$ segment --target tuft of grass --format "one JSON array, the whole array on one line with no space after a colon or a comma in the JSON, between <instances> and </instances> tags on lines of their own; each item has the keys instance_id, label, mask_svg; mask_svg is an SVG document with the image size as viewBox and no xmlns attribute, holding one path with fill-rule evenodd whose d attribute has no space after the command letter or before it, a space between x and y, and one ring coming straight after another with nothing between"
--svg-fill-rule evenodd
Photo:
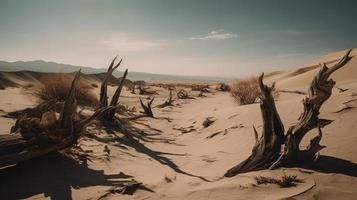
<instances>
[{"instance_id":1,"label":"tuft of grass","mask_svg":"<svg viewBox=\"0 0 357 200\"><path fill-rule=\"evenodd\" d=\"M263 184L274 184L278 185L282 188L286 188L295 186L299 183L303 183L303 181L302 179L298 179L296 175L283 175L280 179L268 177L260 176L254 177L258 185Z\"/></svg>"},{"instance_id":2,"label":"tuft of grass","mask_svg":"<svg viewBox=\"0 0 357 200\"><path fill-rule=\"evenodd\" d=\"M259 87L258 79L257 77L253 77L248 79L238 81L234 83L231 87L231 93L234 98L242 105L252 104L256 102L261 93Z\"/></svg>"},{"instance_id":3,"label":"tuft of grass","mask_svg":"<svg viewBox=\"0 0 357 200\"><path fill-rule=\"evenodd\" d=\"M70 78L62 75L58 75L54 77L45 77L40 80L42 85L35 89L33 94L41 101L47 101L52 100L61 101L65 101L67 97L70 88L71 82ZM80 81L77 86L75 95L77 100L78 105L87 106L98 106L98 101L97 97L92 91L92 86L82 81Z\"/></svg>"}]
</instances>

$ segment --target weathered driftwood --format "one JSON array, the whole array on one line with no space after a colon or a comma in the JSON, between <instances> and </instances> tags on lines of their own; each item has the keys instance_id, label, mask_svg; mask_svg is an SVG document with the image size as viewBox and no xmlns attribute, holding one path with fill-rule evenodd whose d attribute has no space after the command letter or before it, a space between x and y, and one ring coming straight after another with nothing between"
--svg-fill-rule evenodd
<instances>
[{"instance_id":1,"label":"weathered driftwood","mask_svg":"<svg viewBox=\"0 0 357 200\"><path fill-rule=\"evenodd\" d=\"M157 106L159 108L163 108L169 106L173 106L173 104L172 104L174 101L172 97L172 90L170 90L169 96L167 100L163 103Z\"/></svg>"},{"instance_id":2,"label":"weathered driftwood","mask_svg":"<svg viewBox=\"0 0 357 200\"><path fill-rule=\"evenodd\" d=\"M118 64L114 66L115 61L117 57L115 57L112 61L107 71L106 77L103 80L101 84L100 97L99 104L99 108L106 107L108 106L107 86L110 78L115 69L119 67L122 61L122 58L118 63Z\"/></svg>"},{"instance_id":3,"label":"weathered driftwood","mask_svg":"<svg viewBox=\"0 0 357 200\"><path fill-rule=\"evenodd\" d=\"M109 110L104 114L104 116L105 120L113 120L115 115L116 109L116 108L118 105L119 99L123 86L123 85L128 73L128 72L127 68L124 73L120 83L115 92L111 100L110 106L114 108Z\"/></svg>"},{"instance_id":4,"label":"weathered driftwood","mask_svg":"<svg viewBox=\"0 0 357 200\"><path fill-rule=\"evenodd\" d=\"M254 130L256 142L253 148L252 153L247 159L227 171L225 177L231 177L237 174L252 171L294 165L309 162L316 159L320 150L325 147L319 144L322 137L322 133L321 128L331 123L331 120L323 119L319 118L320 109L322 105L331 95L335 82L329 78L331 74L343 66L352 58L350 55L350 49L339 62L330 68L323 64L320 70L311 83L307 97L303 101L304 109L296 125L291 126L284 135L284 127L281 121L275 105L272 93L274 86L270 87L263 84L263 73L259 78L259 87L262 92L260 105L263 119L263 132L259 140L255 127ZM309 146L305 149L301 150L299 146L305 135L311 130L317 128L319 135L311 139Z\"/></svg>"},{"instance_id":5,"label":"weathered driftwood","mask_svg":"<svg viewBox=\"0 0 357 200\"><path fill-rule=\"evenodd\" d=\"M140 99L140 103L144 111L143 112L146 116L150 117L154 117L154 116L151 106L155 98L154 96L150 101L148 101L147 105L144 104L141 98L138 99Z\"/></svg>"},{"instance_id":6,"label":"weathered driftwood","mask_svg":"<svg viewBox=\"0 0 357 200\"><path fill-rule=\"evenodd\" d=\"M177 98L180 99L196 99L193 97L189 96L189 94L186 90L180 89L177 93Z\"/></svg>"},{"instance_id":7,"label":"weathered driftwood","mask_svg":"<svg viewBox=\"0 0 357 200\"><path fill-rule=\"evenodd\" d=\"M77 116L77 105L75 95L75 89L80 77L80 71L75 76L70 88L67 99L64 103L59 115L58 119L57 119L55 110L49 109L45 109L44 111L38 110L40 113L36 113L27 112L16 121L17 127L11 129L17 133L9 135L0 135L0 168L16 164L20 162L44 155L51 152L60 150L69 147L76 142L89 123L108 109L109 108L102 108L98 110L91 116L80 121Z\"/></svg>"},{"instance_id":8,"label":"weathered driftwood","mask_svg":"<svg viewBox=\"0 0 357 200\"><path fill-rule=\"evenodd\" d=\"M101 119L103 121L109 122L110 121L114 121L115 114L116 110L116 108L118 105L120 95L126 78L128 73L128 70L126 69L116 90L111 100L110 104L109 104L111 108L107 110L106 110ZM107 107L108 106L108 102L107 87L109 79L112 75L113 71L119 67L122 61L122 58L118 63L118 64L114 66L115 61L117 57L115 57L111 63L107 71L106 77L103 80L101 84L100 99L100 103L99 108Z\"/></svg>"}]
</instances>

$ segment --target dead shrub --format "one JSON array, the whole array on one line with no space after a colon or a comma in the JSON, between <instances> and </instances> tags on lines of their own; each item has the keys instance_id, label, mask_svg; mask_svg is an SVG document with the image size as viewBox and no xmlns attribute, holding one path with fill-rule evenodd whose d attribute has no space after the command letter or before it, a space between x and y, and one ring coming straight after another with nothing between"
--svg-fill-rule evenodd
<instances>
[{"instance_id":1,"label":"dead shrub","mask_svg":"<svg viewBox=\"0 0 357 200\"><path fill-rule=\"evenodd\" d=\"M69 78L61 75L57 75L59 76L42 78L41 81L42 85L35 89L33 94L41 101L47 101L52 100L61 101L65 101L67 97L70 88L71 82ZM82 81L80 81L77 86L75 95L77 100L78 105L87 106L98 106L98 100L95 94L90 90L92 90L92 86Z\"/></svg>"},{"instance_id":2,"label":"dead shrub","mask_svg":"<svg viewBox=\"0 0 357 200\"><path fill-rule=\"evenodd\" d=\"M244 80L238 81L232 85L231 89L231 93L234 98L242 105L251 104L255 103L258 98L260 95L260 91L259 87L258 78L254 77Z\"/></svg>"},{"instance_id":3,"label":"dead shrub","mask_svg":"<svg viewBox=\"0 0 357 200\"><path fill-rule=\"evenodd\" d=\"M299 183L303 183L303 181L302 179L298 179L296 175L283 175L280 179L268 177L258 176L254 178L257 182L258 185L263 184L274 184L278 185L282 188L285 188L295 186Z\"/></svg>"},{"instance_id":4,"label":"dead shrub","mask_svg":"<svg viewBox=\"0 0 357 200\"><path fill-rule=\"evenodd\" d=\"M261 92L259 86L258 78L257 77L253 77L248 79L238 81L231 86L231 93L234 98L242 105L252 104L256 102L261 95ZM274 99L278 98L280 94L279 93L274 87L273 90L273 95Z\"/></svg>"}]
</instances>

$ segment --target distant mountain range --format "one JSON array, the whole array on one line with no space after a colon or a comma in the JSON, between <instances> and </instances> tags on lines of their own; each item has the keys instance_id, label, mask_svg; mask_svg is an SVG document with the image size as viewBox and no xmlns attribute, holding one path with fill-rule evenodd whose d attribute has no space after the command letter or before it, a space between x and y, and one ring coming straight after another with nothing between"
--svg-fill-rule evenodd
<instances>
[{"instance_id":1,"label":"distant mountain range","mask_svg":"<svg viewBox=\"0 0 357 200\"><path fill-rule=\"evenodd\" d=\"M90 74L96 74L106 72L106 69L101 68L97 68L78 66L53 62L49 62L40 60L34 61L20 61L12 62L0 61L0 71L6 71L4 72L15 71L23 71L48 72L57 73L55 72L67 73L77 71L81 68L83 73ZM200 76L188 76L174 75L156 74L141 72L129 72L128 79L132 80L157 81L163 81L186 82L227 82L233 80L229 78L220 77ZM112 74L117 77L121 76L123 72L117 71Z\"/></svg>"}]
</instances>

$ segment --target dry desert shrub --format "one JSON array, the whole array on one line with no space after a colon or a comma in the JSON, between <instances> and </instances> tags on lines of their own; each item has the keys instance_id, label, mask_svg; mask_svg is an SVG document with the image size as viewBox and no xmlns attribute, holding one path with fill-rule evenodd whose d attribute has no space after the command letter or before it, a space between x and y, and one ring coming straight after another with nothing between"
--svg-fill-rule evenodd
<instances>
[{"instance_id":1,"label":"dry desert shrub","mask_svg":"<svg viewBox=\"0 0 357 200\"><path fill-rule=\"evenodd\" d=\"M70 87L71 82L69 78L62 75L58 75L54 77L45 77L40 80L42 85L35 89L33 94L41 101L47 101L52 100L61 101L65 101L67 97ZM78 105L87 106L94 106L98 105L98 100L95 94L90 90L92 90L92 86L82 81L80 81L76 88L76 97Z\"/></svg>"},{"instance_id":2,"label":"dry desert shrub","mask_svg":"<svg viewBox=\"0 0 357 200\"><path fill-rule=\"evenodd\" d=\"M258 78L257 77L253 77L248 79L238 81L233 84L230 89L231 89L231 93L234 98L242 105L252 104L256 102L260 96L261 92L259 86ZM273 92L273 96L275 99L279 97L279 93L278 91L274 89Z\"/></svg>"},{"instance_id":3,"label":"dry desert shrub","mask_svg":"<svg viewBox=\"0 0 357 200\"><path fill-rule=\"evenodd\" d=\"M231 93L234 98L242 105L251 104L255 103L258 98L260 94L259 84L258 82L258 78L254 77L247 79L238 81L233 84L231 88Z\"/></svg>"},{"instance_id":4,"label":"dry desert shrub","mask_svg":"<svg viewBox=\"0 0 357 200\"><path fill-rule=\"evenodd\" d=\"M302 179L298 179L296 175L283 175L280 179L268 177L260 176L255 177L255 181L256 180L258 185L263 184L274 184L278 185L283 188L285 188L295 186L299 183L303 183L303 181Z\"/></svg>"}]
</instances>

